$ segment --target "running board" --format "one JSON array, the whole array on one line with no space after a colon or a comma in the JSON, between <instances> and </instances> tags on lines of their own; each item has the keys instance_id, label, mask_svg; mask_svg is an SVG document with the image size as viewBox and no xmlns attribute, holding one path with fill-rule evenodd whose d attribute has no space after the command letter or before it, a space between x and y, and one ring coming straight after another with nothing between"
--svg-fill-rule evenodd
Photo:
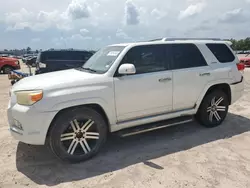
<instances>
[{"instance_id":1,"label":"running board","mask_svg":"<svg viewBox=\"0 0 250 188\"><path fill-rule=\"evenodd\" d=\"M194 121L192 116L186 116L184 117L180 117L163 121L153 123L142 125L135 127L129 128L119 131L116 132L117 135L121 137L125 137L135 135L152 131L168 127L177 125L186 123Z\"/></svg>"}]
</instances>

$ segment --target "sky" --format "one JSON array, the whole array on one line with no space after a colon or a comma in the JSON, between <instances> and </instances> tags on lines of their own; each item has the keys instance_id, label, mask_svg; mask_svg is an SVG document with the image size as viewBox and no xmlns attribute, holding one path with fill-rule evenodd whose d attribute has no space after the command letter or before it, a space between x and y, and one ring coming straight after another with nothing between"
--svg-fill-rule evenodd
<instances>
[{"instance_id":1,"label":"sky","mask_svg":"<svg viewBox=\"0 0 250 188\"><path fill-rule=\"evenodd\" d=\"M94 49L94 50L110 44L127 42L142 41L164 37L203 37L226 38L234 38L238 39L250 36L250 0L9 0L1 3L0 10L0 49L27 48L28 46L34 49L61 48Z\"/></svg>"}]
</instances>

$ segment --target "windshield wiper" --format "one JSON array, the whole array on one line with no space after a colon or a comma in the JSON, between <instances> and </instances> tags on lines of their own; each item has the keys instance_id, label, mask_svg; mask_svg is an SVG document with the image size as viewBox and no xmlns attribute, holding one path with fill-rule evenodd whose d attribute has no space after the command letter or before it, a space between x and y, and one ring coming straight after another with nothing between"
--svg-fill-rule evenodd
<instances>
[{"instance_id":1,"label":"windshield wiper","mask_svg":"<svg viewBox=\"0 0 250 188\"><path fill-rule=\"evenodd\" d=\"M79 69L86 70L92 72L97 72L97 71L90 68L87 68L79 67Z\"/></svg>"}]
</instances>

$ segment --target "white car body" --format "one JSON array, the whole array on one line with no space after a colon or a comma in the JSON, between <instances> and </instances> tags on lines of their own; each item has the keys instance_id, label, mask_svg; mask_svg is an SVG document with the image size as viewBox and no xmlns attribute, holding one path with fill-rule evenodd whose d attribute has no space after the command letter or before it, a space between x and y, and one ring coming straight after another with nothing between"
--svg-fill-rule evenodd
<instances>
[{"instance_id":1,"label":"white car body","mask_svg":"<svg viewBox=\"0 0 250 188\"><path fill-rule=\"evenodd\" d=\"M109 123L109 131L113 132L147 123L188 115L195 115L203 98L210 87L217 84L225 83L229 85L231 90L231 105L242 96L244 88L244 82L240 82L242 75L238 70L236 65L239 61L237 56L233 62L227 63L220 63L206 46L207 41L187 40L181 41L162 41L124 44L112 45L115 46L125 46L124 50L120 53L108 71L103 74L94 74L73 69L43 74L25 78L16 83L10 91L11 97L8 108L8 117L11 133L15 138L25 143L36 145L41 145L45 144L46 137L51 124L56 115L62 110L68 108L81 105L94 104L98 105L102 108L106 115ZM203 55L208 65L204 67L199 67L148 73L146 74L130 75L122 77L114 77L115 73L118 68L120 62L129 49L135 46L148 45L171 44L174 43L191 43L196 45ZM43 96L42 100L30 106L21 105L17 103L15 93L17 91L26 91L38 89L43 91ZM157 80L170 78L169 82L161 83ZM201 74L205 74L208 72L212 75L200 77ZM15 125L20 123L22 130ZM213 41L213 43L225 43L220 41Z\"/></svg>"}]
</instances>

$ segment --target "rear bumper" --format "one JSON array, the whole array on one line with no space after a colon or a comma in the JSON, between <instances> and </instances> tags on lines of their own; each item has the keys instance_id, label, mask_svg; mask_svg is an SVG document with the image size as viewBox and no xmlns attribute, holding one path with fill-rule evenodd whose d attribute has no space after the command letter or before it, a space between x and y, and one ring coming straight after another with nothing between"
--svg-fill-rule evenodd
<instances>
[{"instance_id":1,"label":"rear bumper","mask_svg":"<svg viewBox=\"0 0 250 188\"><path fill-rule=\"evenodd\" d=\"M235 103L235 102L243 96L244 90L244 79L243 76L240 82L233 83L230 85L231 91L231 104Z\"/></svg>"}]
</instances>

